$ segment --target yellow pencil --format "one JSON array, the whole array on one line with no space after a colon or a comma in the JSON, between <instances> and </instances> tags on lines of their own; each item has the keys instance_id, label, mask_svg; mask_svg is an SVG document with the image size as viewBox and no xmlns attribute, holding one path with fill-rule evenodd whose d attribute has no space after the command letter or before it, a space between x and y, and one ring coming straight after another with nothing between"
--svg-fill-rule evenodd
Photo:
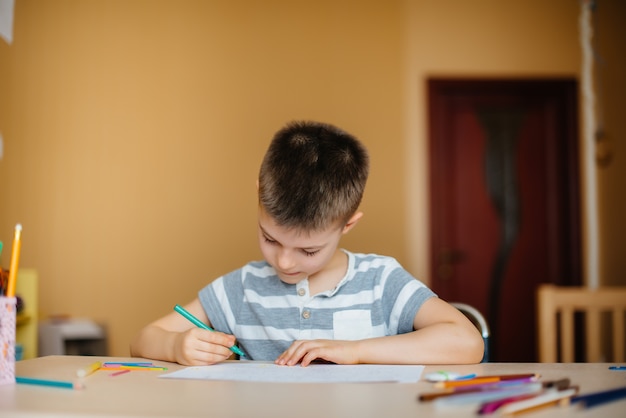
<instances>
[{"instance_id":1,"label":"yellow pencil","mask_svg":"<svg viewBox=\"0 0 626 418\"><path fill-rule=\"evenodd\" d=\"M18 223L15 227L15 233L12 250L10 265L9 277L8 282L6 294L7 297L14 297L15 293L16 279L19 266L19 261L21 245L21 237L22 225Z\"/></svg>"},{"instance_id":2,"label":"yellow pencil","mask_svg":"<svg viewBox=\"0 0 626 418\"><path fill-rule=\"evenodd\" d=\"M93 363L88 366L78 369L76 373L78 377L85 377L96 371L102 367L102 362L98 361Z\"/></svg>"}]
</instances>

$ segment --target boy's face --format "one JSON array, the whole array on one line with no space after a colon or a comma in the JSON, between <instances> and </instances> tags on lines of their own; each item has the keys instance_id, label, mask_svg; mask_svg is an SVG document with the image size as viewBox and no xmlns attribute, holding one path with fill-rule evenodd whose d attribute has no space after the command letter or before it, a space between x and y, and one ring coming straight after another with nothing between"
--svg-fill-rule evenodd
<instances>
[{"instance_id":1,"label":"boy's face","mask_svg":"<svg viewBox=\"0 0 626 418\"><path fill-rule=\"evenodd\" d=\"M325 268L331 260L335 254L341 237L348 230L339 225L335 225L323 231L310 232L303 232L293 229L288 229L277 225L261 206L258 217L259 225L258 232L260 249L266 261L276 270L277 274L282 281L289 284L295 284L308 277L310 278Z\"/></svg>"}]
</instances>

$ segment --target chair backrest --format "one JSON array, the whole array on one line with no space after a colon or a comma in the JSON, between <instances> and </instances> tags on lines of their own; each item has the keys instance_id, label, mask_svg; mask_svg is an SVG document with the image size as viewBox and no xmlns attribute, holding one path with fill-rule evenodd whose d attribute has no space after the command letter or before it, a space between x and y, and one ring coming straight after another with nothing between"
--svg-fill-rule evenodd
<instances>
[{"instance_id":1,"label":"chair backrest","mask_svg":"<svg viewBox=\"0 0 626 418\"><path fill-rule=\"evenodd\" d=\"M623 362L625 354L624 346L626 301L626 287L603 287L596 289L590 289L582 287L558 286L547 284L541 284L537 291L537 309L539 357L539 362L574 362L576 357L576 337L577 331L584 335L585 362L599 362L608 361ZM610 330L610 336L604 339L611 347L603 350L602 333L606 329ZM584 325L576 326L577 313ZM609 316L609 321L602 321ZM607 358L608 353L613 358Z\"/></svg>"},{"instance_id":2,"label":"chair backrest","mask_svg":"<svg viewBox=\"0 0 626 418\"><path fill-rule=\"evenodd\" d=\"M488 325L486 320L484 316L477 309L470 305L464 303L456 302L449 303L456 308L464 314L476 327L480 332L483 338L484 344L484 353L483 358L480 362L489 362L489 341L490 333Z\"/></svg>"}]
</instances>

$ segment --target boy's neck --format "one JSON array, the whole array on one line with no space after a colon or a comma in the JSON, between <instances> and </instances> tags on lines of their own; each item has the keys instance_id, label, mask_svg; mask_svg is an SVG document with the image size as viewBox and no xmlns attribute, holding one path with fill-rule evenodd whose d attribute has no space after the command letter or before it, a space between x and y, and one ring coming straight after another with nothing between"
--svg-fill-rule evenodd
<instances>
[{"instance_id":1,"label":"boy's neck","mask_svg":"<svg viewBox=\"0 0 626 418\"><path fill-rule=\"evenodd\" d=\"M333 290L339 283L347 273L348 265L348 255L343 251L338 248L332 258L325 268L314 275L308 278L309 284L309 294L313 296L328 291Z\"/></svg>"}]
</instances>

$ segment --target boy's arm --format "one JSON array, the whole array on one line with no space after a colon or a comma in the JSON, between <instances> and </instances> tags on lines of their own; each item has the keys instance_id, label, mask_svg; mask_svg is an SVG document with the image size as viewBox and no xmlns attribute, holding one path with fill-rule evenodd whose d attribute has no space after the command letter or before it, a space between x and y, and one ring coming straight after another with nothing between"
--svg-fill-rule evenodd
<instances>
[{"instance_id":1,"label":"boy's arm","mask_svg":"<svg viewBox=\"0 0 626 418\"><path fill-rule=\"evenodd\" d=\"M432 297L423 304L414 319L414 332L391 336L354 341L315 340L307 341L297 341L275 361L279 364L293 365L299 362L304 366L317 359L343 364L371 363L382 364L455 364L478 363L482 359L484 348L483 338L476 328L460 311L437 297Z\"/></svg>"},{"instance_id":2,"label":"boy's arm","mask_svg":"<svg viewBox=\"0 0 626 418\"><path fill-rule=\"evenodd\" d=\"M185 365L203 365L216 363L224 360L233 355L229 348L235 344L235 337L219 332L214 332L197 328L181 315L173 311L167 315L155 321L143 328L130 344L130 350L131 356L148 358L179 363ZM185 306L186 310L199 319L210 326L208 319L198 299L197 298Z\"/></svg>"}]
</instances>

